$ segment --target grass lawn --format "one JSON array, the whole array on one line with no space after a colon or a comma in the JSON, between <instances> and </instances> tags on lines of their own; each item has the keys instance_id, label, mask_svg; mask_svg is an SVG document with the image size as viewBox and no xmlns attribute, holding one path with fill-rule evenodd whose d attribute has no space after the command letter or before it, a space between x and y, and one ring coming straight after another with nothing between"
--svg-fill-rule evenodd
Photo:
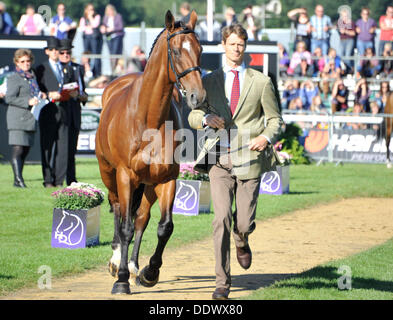
<instances>
[{"instance_id":1,"label":"grass lawn","mask_svg":"<svg viewBox=\"0 0 393 320\"><path fill-rule=\"evenodd\" d=\"M56 277L84 271L106 263L111 255L110 245L113 235L113 217L110 213L107 201L101 207L100 245L92 248L71 250L50 248L53 206L50 194L55 190L44 189L42 185L41 165L27 165L24 170L25 181L29 188L24 190L12 187L13 177L10 165L0 165L0 239L0 295L25 286L35 286L40 275L37 269L44 264L51 267L52 275ZM291 166L290 194L279 196L260 195L257 218L264 219L275 217L298 209L310 207L320 203L327 203L344 198L363 197L393 197L393 170L387 170L385 165L365 165L347 164L336 167L331 164L320 166ZM203 214L196 217L174 216L175 230L167 246L174 247L202 239L211 234L212 214ZM106 191L101 181L96 159L79 158L77 162L77 176L79 181L95 184ZM158 205L153 205L151 221L145 232L141 248L141 255L151 255L157 242L156 232L159 215ZM374 277L366 274L363 278Z\"/></svg>"},{"instance_id":2,"label":"grass lawn","mask_svg":"<svg viewBox=\"0 0 393 320\"><path fill-rule=\"evenodd\" d=\"M251 295L244 298L251 300L275 300L279 299L302 300L346 300L350 299L361 300L365 299L370 300L393 300L393 239L384 244L347 258L328 263L311 269L288 279L280 281L267 288L258 290Z\"/></svg>"}]
</instances>

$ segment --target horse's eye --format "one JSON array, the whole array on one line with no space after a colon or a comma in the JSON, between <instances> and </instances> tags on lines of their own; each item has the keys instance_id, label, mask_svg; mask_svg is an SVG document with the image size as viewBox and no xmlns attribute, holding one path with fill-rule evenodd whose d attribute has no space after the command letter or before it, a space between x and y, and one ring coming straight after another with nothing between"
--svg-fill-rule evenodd
<instances>
[{"instance_id":1,"label":"horse's eye","mask_svg":"<svg viewBox=\"0 0 393 320\"><path fill-rule=\"evenodd\" d=\"M176 57L179 57L181 54L180 50L178 49L173 49L173 52Z\"/></svg>"}]
</instances>

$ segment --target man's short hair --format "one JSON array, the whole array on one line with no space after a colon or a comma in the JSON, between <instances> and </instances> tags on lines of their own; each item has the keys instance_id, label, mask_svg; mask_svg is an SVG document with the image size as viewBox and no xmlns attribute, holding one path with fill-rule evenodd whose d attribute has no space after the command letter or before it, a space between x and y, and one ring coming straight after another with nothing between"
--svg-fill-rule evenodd
<instances>
[{"instance_id":1,"label":"man's short hair","mask_svg":"<svg viewBox=\"0 0 393 320\"><path fill-rule=\"evenodd\" d=\"M222 33L222 40L225 44L227 39L232 33L233 33L237 35L240 38L247 42L248 38L247 32L243 27L241 24L236 24L228 26L227 26L223 28Z\"/></svg>"}]
</instances>

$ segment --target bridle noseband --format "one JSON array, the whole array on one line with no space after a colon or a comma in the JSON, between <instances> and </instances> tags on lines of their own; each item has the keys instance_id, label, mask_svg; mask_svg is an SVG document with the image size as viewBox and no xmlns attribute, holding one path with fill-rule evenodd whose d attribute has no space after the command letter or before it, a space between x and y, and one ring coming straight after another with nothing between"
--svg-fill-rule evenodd
<instances>
[{"instance_id":1,"label":"bridle noseband","mask_svg":"<svg viewBox=\"0 0 393 320\"><path fill-rule=\"evenodd\" d=\"M186 91L183 86L179 80L183 77L187 75L189 73L193 71L198 71L201 75L202 71L199 66L196 66L189 68L182 72L178 74L175 69L172 56L172 50L170 46L170 39L171 39L177 35L182 34L187 34L191 33L195 34L194 30L183 28L185 29L183 29L172 34L168 33L167 37L168 57L168 62L167 66L168 70L168 80L169 78L169 64L175 76L176 80L176 84L179 89L184 96L186 93Z\"/></svg>"}]
</instances>

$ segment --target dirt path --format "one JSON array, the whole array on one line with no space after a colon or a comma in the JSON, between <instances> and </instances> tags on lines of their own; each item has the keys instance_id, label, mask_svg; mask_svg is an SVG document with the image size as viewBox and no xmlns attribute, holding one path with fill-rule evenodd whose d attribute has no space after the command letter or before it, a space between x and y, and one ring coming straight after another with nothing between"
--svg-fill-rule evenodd
<instances>
[{"instance_id":1,"label":"dirt path","mask_svg":"<svg viewBox=\"0 0 393 320\"><path fill-rule=\"evenodd\" d=\"M250 269L245 271L237 264L234 246L231 254L232 258L231 272L233 281L230 298L236 298L247 295L256 289L265 287L289 275L299 273L320 264L348 256L382 243L393 237L393 199L350 199L327 205L323 205L307 210L301 210L283 216L258 223L255 231L250 237L250 243L253 253L253 263ZM104 267L77 276L60 279L52 279L52 290L24 289L2 298L9 299L141 299L147 300L164 299L184 300L191 299L200 300L211 299L211 294L215 287L213 247L211 238L182 248L165 250L159 283L153 288L131 286L132 295L110 295L114 280ZM147 262L149 257L141 257L140 265L141 269Z\"/></svg>"}]
</instances>

